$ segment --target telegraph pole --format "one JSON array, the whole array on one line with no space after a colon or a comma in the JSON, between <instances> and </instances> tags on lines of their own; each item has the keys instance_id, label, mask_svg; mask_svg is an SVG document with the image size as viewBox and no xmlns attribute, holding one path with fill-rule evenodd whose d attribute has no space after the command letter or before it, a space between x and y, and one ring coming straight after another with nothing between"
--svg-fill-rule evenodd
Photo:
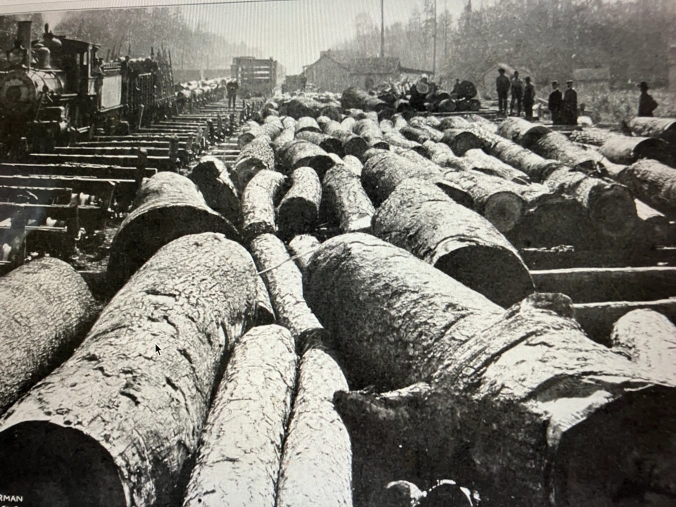
<instances>
[{"instance_id":1,"label":"telegraph pole","mask_svg":"<svg viewBox=\"0 0 676 507\"><path fill-rule=\"evenodd\" d=\"M381 38L380 57L384 59L385 53L385 48L384 50L385 40L384 19L384 0L381 0Z\"/></svg>"}]
</instances>

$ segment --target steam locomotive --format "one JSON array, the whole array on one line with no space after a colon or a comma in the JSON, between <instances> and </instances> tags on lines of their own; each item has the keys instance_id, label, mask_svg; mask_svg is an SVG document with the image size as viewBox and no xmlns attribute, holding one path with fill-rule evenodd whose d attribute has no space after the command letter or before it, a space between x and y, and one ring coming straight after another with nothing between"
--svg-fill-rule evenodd
<instances>
[{"instance_id":1,"label":"steam locomotive","mask_svg":"<svg viewBox=\"0 0 676 507\"><path fill-rule=\"evenodd\" d=\"M47 24L41 40L31 40L31 21L19 21L18 34L14 47L5 54L0 64L0 156L11 156L20 151L30 150L49 151L53 146L93 135L99 128L108 132L123 131L149 123L158 115L170 112L175 96L170 60L163 50L144 59L119 58L115 61L105 63L96 55L101 47L93 43L52 34Z\"/></svg>"}]
</instances>

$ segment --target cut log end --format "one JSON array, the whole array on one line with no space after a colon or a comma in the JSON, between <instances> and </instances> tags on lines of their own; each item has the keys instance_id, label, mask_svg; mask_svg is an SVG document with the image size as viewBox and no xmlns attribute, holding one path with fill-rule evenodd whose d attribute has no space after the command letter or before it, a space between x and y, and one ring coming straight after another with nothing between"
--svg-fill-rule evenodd
<instances>
[{"instance_id":1,"label":"cut log end","mask_svg":"<svg viewBox=\"0 0 676 507\"><path fill-rule=\"evenodd\" d=\"M24 504L39 507L47 507L73 505L105 505L113 507L125 507L127 503L117 469L110 454L94 439L77 430L42 421L32 421L18 424L0 434L0 486L4 492L15 492L23 497Z\"/></svg>"},{"instance_id":2,"label":"cut log end","mask_svg":"<svg viewBox=\"0 0 676 507\"><path fill-rule=\"evenodd\" d=\"M676 486L676 395L672 389L656 386L626 394L618 401L608 404L565 433L560 444L554 476L555 503L563 505L673 505Z\"/></svg>"},{"instance_id":3,"label":"cut log end","mask_svg":"<svg viewBox=\"0 0 676 507\"><path fill-rule=\"evenodd\" d=\"M499 192L492 195L483 206L482 214L488 220L501 232L504 233L511 231L521 219L523 212L523 200L517 195L511 192Z\"/></svg>"},{"instance_id":4,"label":"cut log end","mask_svg":"<svg viewBox=\"0 0 676 507\"><path fill-rule=\"evenodd\" d=\"M602 233L610 237L624 237L631 230L636 218L636 208L631 193L626 187L615 185L606 189L603 194L598 196L598 199L594 202L594 206L590 208L590 218Z\"/></svg>"},{"instance_id":5,"label":"cut log end","mask_svg":"<svg viewBox=\"0 0 676 507\"><path fill-rule=\"evenodd\" d=\"M534 288L532 279L519 258L511 251L473 245L468 248L461 248L441 257L436 263L435 267L465 285L482 294L495 303L503 307L508 307L533 293ZM490 265L490 273L486 270Z\"/></svg>"}]
</instances>

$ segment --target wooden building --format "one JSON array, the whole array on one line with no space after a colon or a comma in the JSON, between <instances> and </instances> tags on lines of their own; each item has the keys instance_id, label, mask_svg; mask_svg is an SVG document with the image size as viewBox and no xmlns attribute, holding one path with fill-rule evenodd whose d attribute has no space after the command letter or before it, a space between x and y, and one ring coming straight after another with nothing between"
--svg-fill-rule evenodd
<instances>
[{"instance_id":1,"label":"wooden building","mask_svg":"<svg viewBox=\"0 0 676 507\"><path fill-rule=\"evenodd\" d=\"M320 52L320 58L311 65L305 66L304 70L308 84L312 83L318 91L330 91L338 93L351 86L368 89L387 81L399 80L406 76L410 76L415 79L422 74L431 72L428 71L403 67L398 57L383 57L364 58L354 57L352 53L341 51L329 50Z\"/></svg>"}]
</instances>

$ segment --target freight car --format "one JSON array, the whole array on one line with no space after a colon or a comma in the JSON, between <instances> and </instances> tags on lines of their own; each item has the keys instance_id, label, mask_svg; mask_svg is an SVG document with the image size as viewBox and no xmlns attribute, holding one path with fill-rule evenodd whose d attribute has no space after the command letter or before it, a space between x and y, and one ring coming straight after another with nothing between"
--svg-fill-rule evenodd
<instances>
[{"instance_id":1,"label":"freight car","mask_svg":"<svg viewBox=\"0 0 676 507\"><path fill-rule=\"evenodd\" d=\"M253 57L234 57L231 69L231 77L236 79L239 84L239 88L238 95L244 98L259 97L263 96L268 97L272 95L274 90L278 85L280 80L283 80L284 75L283 67L275 60L271 59L257 59Z\"/></svg>"},{"instance_id":2,"label":"freight car","mask_svg":"<svg viewBox=\"0 0 676 507\"><path fill-rule=\"evenodd\" d=\"M98 128L113 129L140 125L151 121L154 116L172 107L175 96L170 62L162 51L142 59L126 58L104 63L97 55L100 45L53 34L47 24L41 40L31 40L31 21L19 22L17 41L13 49L7 52L0 73L0 156L15 156L23 150L49 151L56 145L94 134Z\"/></svg>"}]
</instances>

